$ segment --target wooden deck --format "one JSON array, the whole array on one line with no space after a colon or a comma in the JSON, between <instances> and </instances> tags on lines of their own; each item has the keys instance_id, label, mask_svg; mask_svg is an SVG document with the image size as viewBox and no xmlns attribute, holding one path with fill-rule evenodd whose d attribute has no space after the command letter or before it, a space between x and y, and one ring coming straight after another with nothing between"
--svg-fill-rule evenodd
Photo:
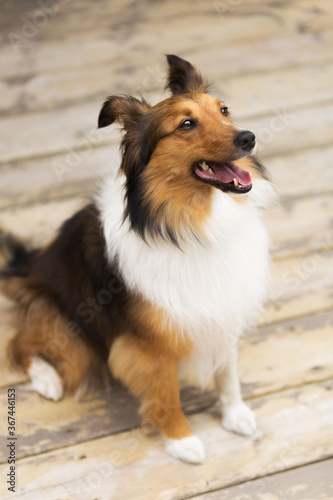
<instances>
[{"instance_id":1,"label":"wooden deck","mask_svg":"<svg viewBox=\"0 0 333 500\"><path fill-rule=\"evenodd\" d=\"M244 395L258 416L258 433L251 439L230 434L221 428L212 391L201 395L195 388L184 390L183 399L193 429L206 445L207 459L204 465L193 466L179 462L166 455L159 437L147 437L139 426L135 402L120 388L77 405L70 397L56 404L24 390L24 378L9 369L4 349L12 333L13 306L0 295L0 435L0 498L18 497L27 500L106 500L117 499L165 500L194 498L198 500L333 500L333 255L333 4L331 0L277 0L163 1L55 0L47 13L41 11L42 2L3 0L1 6L0 138L0 225L38 245L48 240L62 221L86 202L98 178L117 167L119 135L112 127L96 132L97 115L104 97L112 93L142 94L155 103L163 93L164 53L175 53L195 63L214 85L212 90L230 105L235 121L254 131L260 141L260 155L280 190L282 205L266 216L273 244L272 283L258 331L250 334L240 345L240 371ZM7 389L15 384L17 396L17 493L7 492Z\"/></svg>"}]
</instances>

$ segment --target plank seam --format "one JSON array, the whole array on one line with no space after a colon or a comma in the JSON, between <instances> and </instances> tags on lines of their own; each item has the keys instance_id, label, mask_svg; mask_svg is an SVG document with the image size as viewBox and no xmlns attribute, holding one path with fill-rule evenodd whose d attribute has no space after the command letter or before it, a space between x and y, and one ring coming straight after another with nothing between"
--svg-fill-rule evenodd
<instances>
[{"instance_id":1,"label":"plank seam","mask_svg":"<svg viewBox=\"0 0 333 500\"><path fill-rule=\"evenodd\" d=\"M270 473L263 475L259 475L251 479L246 480L242 480L238 482L233 482L228 485L221 487L223 488L211 489L206 491L202 493L198 493L188 496L174 497L174 500L188 500L202 496L208 495L208 494L225 490L232 487L248 484L261 479L272 477L294 470L300 469L303 467L329 461L333 459L333 454L331 455L327 455L320 459L302 463L302 464L292 466L283 470Z\"/></svg>"}]
</instances>

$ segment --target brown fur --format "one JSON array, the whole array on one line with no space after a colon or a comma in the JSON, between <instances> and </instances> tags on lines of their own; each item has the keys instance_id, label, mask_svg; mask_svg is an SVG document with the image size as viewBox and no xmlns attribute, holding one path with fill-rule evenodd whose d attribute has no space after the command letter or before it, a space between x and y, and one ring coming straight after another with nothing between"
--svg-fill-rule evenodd
<instances>
[{"instance_id":1,"label":"brown fur","mask_svg":"<svg viewBox=\"0 0 333 500\"><path fill-rule=\"evenodd\" d=\"M20 333L14 338L10 346L11 356L17 367L24 371L29 370L31 359L35 356L39 356L48 361L57 371L63 380L66 390L70 393L75 392L81 383L86 380L88 373L92 371L97 361L96 357L85 341L73 330L68 327L68 320L47 300L41 297L35 297L24 311L19 322Z\"/></svg>"},{"instance_id":2,"label":"brown fur","mask_svg":"<svg viewBox=\"0 0 333 500\"><path fill-rule=\"evenodd\" d=\"M141 402L141 414L150 425L159 425L166 437L177 439L191 435L187 421L181 409L177 373L177 363L181 357L182 349L176 352L175 348L169 349L164 349L165 343L157 337L152 342L150 338L141 338L129 333L120 337L115 341L110 353L109 364L113 374L123 382Z\"/></svg>"},{"instance_id":3,"label":"brown fur","mask_svg":"<svg viewBox=\"0 0 333 500\"><path fill-rule=\"evenodd\" d=\"M64 224L58 236L53 242L34 254L28 275L21 277L12 277L5 283L4 292L19 304L21 312L18 319L18 334L9 346L11 358L17 367L27 372L31 357L38 355L55 367L63 379L65 387L69 392L75 392L79 386L90 375L90 381L103 378L109 349L113 338L122 330L121 309L126 306L126 296L123 285L119 281L116 269L107 269L105 258L105 245L100 228L99 215L96 209L91 205L76 214Z\"/></svg>"},{"instance_id":4,"label":"brown fur","mask_svg":"<svg viewBox=\"0 0 333 500\"><path fill-rule=\"evenodd\" d=\"M232 140L235 134L236 128L226 126L221 123L221 102L207 94L186 94L178 97L167 99L153 108L162 121L163 116L164 137L159 141L153 153L150 161L143 173L143 181L146 187L146 201L150 206L150 210L156 214L156 219L163 217L164 221L178 233L182 228L187 228L195 234L199 234L204 223L211 211L211 201L214 188L201 182L192 174L192 168L195 163L203 159L223 162L228 160L236 148L232 144ZM189 132L185 132L179 129L179 123L188 117L200 121L201 126ZM163 213L159 214L160 206L163 206ZM172 181L177 177L177 183ZM226 118L231 125L230 119Z\"/></svg>"}]
</instances>

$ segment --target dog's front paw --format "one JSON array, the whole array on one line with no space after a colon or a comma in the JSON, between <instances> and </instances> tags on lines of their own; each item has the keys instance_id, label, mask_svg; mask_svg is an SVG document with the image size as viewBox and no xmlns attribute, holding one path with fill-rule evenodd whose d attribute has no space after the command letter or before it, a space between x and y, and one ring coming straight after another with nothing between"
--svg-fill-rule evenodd
<instances>
[{"instance_id":1,"label":"dog's front paw","mask_svg":"<svg viewBox=\"0 0 333 500\"><path fill-rule=\"evenodd\" d=\"M201 441L195 436L192 436L181 439L166 439L166 448L169 453L174 457L193 464L200 464L204 462L205 458L205 452L204 447Z\"/></svg>"},{"instance_id":2,"label":"dog's front paw","mask_svg":"<svg viewBox=\"0 0 333 500\"><path fill-rule=\"evenodd\" d=\"M254 412L242 401L234 405L224 406L223 411L222 426L228 430L245 436L249 436L253 435L256 430L256 420Z\"/></svg>"}]
</instances>

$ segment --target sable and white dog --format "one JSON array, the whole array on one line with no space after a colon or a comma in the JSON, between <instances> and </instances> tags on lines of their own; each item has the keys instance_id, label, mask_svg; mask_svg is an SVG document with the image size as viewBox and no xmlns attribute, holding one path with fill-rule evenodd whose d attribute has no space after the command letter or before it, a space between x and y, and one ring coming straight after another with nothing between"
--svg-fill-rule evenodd
<instances>
[{"instance_id":1,"label":"sable and white dog","mask_svg":"<svg viewBox=\"0 0 333 500\"><path fill-rule=\"evenodd\" d=\"M256 427L254 414L242 400L237 373L237 340L264 299L269 265L268 239L260 213L275 198L275 190L262 166L251 154L255 146L255 134L233 124L225 104L207 93L207 85L196 68L178 56L167 56L169 67L167 87L173 95L152 107L147 102L128 96L112 96L104 103L99 118L99 128L115 122L121 123L124 133L121 146L122 158L118 176L105 181L93 202L64 223L56 239L44 248L31 251L13 237L1 233L2 272L6 293L18 302L21 310L17 334L10 346L10 354L15 363L29 374L33 388L45 397L59 400L65 391L78 392L104 364L140 401L142 414L161 428L169 453L185 461L201 464L205 457L203 445L193 434L180 406L178 380L179 370L195 369L203 386L214 375L221 404L223 427L246 436L252 434Z\"/></svg>"}]
</instances>

